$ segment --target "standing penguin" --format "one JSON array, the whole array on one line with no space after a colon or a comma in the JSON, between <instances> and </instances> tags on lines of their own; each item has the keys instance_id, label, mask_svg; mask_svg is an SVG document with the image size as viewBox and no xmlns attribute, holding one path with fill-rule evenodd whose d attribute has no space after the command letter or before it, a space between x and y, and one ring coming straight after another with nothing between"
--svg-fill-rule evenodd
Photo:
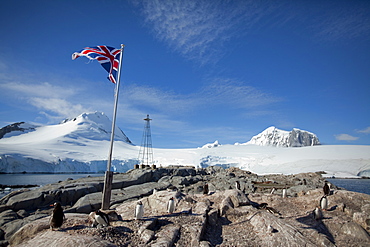
<instances>
[{"instance_id":1,"label":"standing penguin","mask_svg":"<svg viewBox=\"0 0 370 247\"><path fill-rule=\"evenodd\" d=\"M141 201L138 201L135 209L135 219L138 220L143 218L144 211L144 207Z\"/></svg>"},{"instance_id":2,"label":"standing penguin","mask_svg":"<svg viewBox=\"0 0 370 247\"><path fill-rule=\"evenodd\" d=\"M323 187L323 191L325 196L328 196L330 193L330 189L328 184L327 183L326 181Z\"/></svg>"},{"instance_id":3,"label":"standing penguin","mask_svg":"<svg viewBox=\"0 0 370 247\"><path fill-rule=\"evenodd\" d=\"M203 187L203 193L204 195L208 195L209 191L208 184L206 183Z\"/></svg>"},{"instance_id":4,"label":"standing penguin","mask_svg":"<svg viewBox=\"0 0 370 247\"><path fill-rule=\"evenodd\" d=\"M328 208L328 201L326 195L324 195L320 200L320 206L322 210L326 211Z\"/></svg>"},{"instance_id":5,"label":"standing penguin","mask_svg":"<svg viewBox=\"0 0 370 247\"><path fill-rule=\"evenodd\" d=\"M168 202L167 205L167 212L171 214L174 212L175 206L175 202L173 197L171 197Z\"/></svg>"},{"instance_id":6,"label":"standing penguin","mask_svg":"<svg viewBox=\"0 0 370 247\"><path fill-rule=\"evenodd\" d=\"M317 206L313 212L313 216L315 220L319 220L322 219L323 216L320 208L318 207Z\"/></svg>"},{"instance_id":7,"label":"standing penguin","mask_svg":"<svg viewBox=\"0 0 370 247\"><path fill-rule=\"evenodd\" d=\"M275 189L277 188L273 187L270 193L271 194L275 194L273 193L277 190Z\"/></svg>"},{"instance_id":8,"label":"standing penguin","mask_svg":"<svg viewBox=\"0 0 370 247\"><path fill-rule=\"evenodd\" d=\"M57 202L53 204L54 208L49 222L51 230L54 230L54 228L60 228L62 225L65 218L65 216L62 208L60 203L58 202Z\"/></svg>"},{"instance_id":9,"label":"standing penguin","mask_svg":"<svg viewBox=\"0 0 370 247\"><path fill-rule=\"evenodd\" d=\"M241 189L239 181L235 181L235 187L238 191L239 190Z\"/></svg>"},{"instance_id":10,"label":"standing penguin","mask_svg":"<svg viewBox=\"0 0 370 247\"><path fill-rule=\"evenodd\" d=\"M99 228L109 226L109 218L107 214L99 210L98 209L95 213L95 222L97 223L97 227Z\"/></svg>"},{"instance_id":11,"label":"standing penguin","mask_svg":"<svg viewBox=\"0 0 370 247\"><path fill-rule=\"evenodd\" d=\"M282 192L282 197L285 198L287 197L287 190L285 187Z\"/></svg>"}]
</instances>

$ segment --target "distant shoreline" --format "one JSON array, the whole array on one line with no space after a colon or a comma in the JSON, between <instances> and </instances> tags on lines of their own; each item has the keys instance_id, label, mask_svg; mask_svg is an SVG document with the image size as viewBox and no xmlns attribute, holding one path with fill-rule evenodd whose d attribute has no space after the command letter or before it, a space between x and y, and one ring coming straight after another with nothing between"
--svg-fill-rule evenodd
<instances>
[{"instance_id":1,"label":"distant shoreline","mask_svg":"<svg viewBox=\"0 0 370 247\"><path fill-rule=\"evenodd\" d=\"M4 189L9 188L13 189L24 188L28 188L39 187L40 185L33 184L21 185L17 184L19 185L12 185L0 184L0 189L6 190Z\"/></svg>"},{"instance_id":2,"label":"distant shoreline","mask_svg":"<svg viewBox=\"0 0 370 247\"><path fill-rule=\"evenodd\" d=\"M19 175L24 174L103 174L104 176L104 172L18 172L12 173L0 172L0 174L5 174L3 175L10 174L15 174Z\"/></svg>"}]
</instances>

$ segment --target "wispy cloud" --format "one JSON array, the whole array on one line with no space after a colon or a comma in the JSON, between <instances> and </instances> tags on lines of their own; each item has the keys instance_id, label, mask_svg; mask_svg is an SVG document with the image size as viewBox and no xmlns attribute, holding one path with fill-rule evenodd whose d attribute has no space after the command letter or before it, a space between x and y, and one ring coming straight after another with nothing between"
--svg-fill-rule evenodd
<instances>
[{"instance_id":1,"label":"wispy cloud","mask_svg":"<svg viewBox=\"0 0 370 247\"><path fill-rule=\"evenodd\" d=\"M218 79L211 80L209 84L203 88L199 95L203 99L209 104L219 104L226 105L230 106L234 108L241 108L254 109L259 112L261 111L255 107L266 106L283 100L282 99L264 92L256 88L238 80L227 78L216 78Z\"/></svg>"},{"instance_id":2,"label":"wispy cloud","mask_svg":"<svg viewBox=\"0 0 370 247\"><path fill-rule=\"evenodd\" d=\"M194 109L197 104L197 100L191 95L181 94L170 91L163 90L149 86L143 85L137 85L133 84L124 88L123 92L123 96L130 105L134 105L136 107L143 107L151 109L156 111L167 112L170 114L178 113L182 114Z\"/></svg>"},{"instance_id":3,"label":"wispy cloud","mask_svg":"<svg viewBox=\"0 0 370 247\"><path fill-rule=\"evenodd\" d=\"M36 83L9 82L0 85L3 90L8 90L6 91L14 93L17 95L31 95L34 97L39 97L46 98L44 97L53 98L68 97L73 96L76 92L77 88L70 88L63 86L53 85L47 82L43 82L35 84Z\"/></svg>"},{"instance_id":4,"label":"wispy cloud","mask_svg":"<svg viewBox=\"0 0 370 247\"><path fill-rule=\"evenodd\" d=\"M190 59L195 59L202 63L218 60L222 55L222 49L225 42L243 33L243 29L247 29L260 19L261 17L269 14L269 7L262 8L256 1L226 1L218 0L210 1L204 0L190 1L134 1L141 9L146 23L152 27L154 35L160 40L164 41L175 50ZM242 30L240 27L242 23Z\"/></svg>"},{"instance_id":5,"label":"wispy cloud","mask_svg":"<svg viewBox=\"0 0 370 247\"><path fill-rule=\"evenodd\" d=\"M27 104L33 106L38 109L40 114L45 115L49 120L49 122L53 122L58 121L62 118L74 116L81 114L83 112L88 111L88 108L77 102L79 101L72 98L78 94L79 88L73 87L54 85L46 82L38 83L7 82L0 85L0 89L4 98L11 94L11 98L21 105Z\"/></svg>"},{"instance_id":6,"label":"wispy cloud","mask_svg":"<svg viewBox=\"0 0 370 247\"><path fill-rule=\"evenodd\" d=\"M370 134L370 126L366 128L361 130L357 130L358 133L369 134Z\"/></svg>"},{"instance_id":7,"label":"wispy cloud","mask_svg":"<svg viewBox=\"0 0 370 247\"><path fill-rule=\"evenodd\" d=\"M188 94L178 93L170 91L160 90L161 89L140 85L131 85L125 88L123 98L134 108L142 108L149 109L155 112L164 114L177 116L202 111L209 108L221 106L232 109L248 109L259 113L264 112L268 112L268 108L273 104L281 101L284 99L269 94L235 79L223 78L216 78L208 81L205 86L192 93Z\"/></svg>"},{"instance_id":8,"label":"wispy cloud","mask_svg":"<svg viewBox=\"0 0 370 247\"><path fill-rule=\"evenodd\" d=\"M350 2L339 4L336 2L329 2L323 6L317 6L318 8L312 11L314 13L311 26L316 33L316 37L327 40L349 40L361 37L370 37L370 24L369 17L370 5L368 1L358 2Z\"/></svg>"},{"instance_id":9,"label":"wispy cloud","mask_svg":"<svg viewBox=\"0 0 370 247\"><path fill-rule=\"evenodd\" d=\"M131 0L138 6L145 20L146 25L150 27L154 35L173 49L189 59L197 61L202 64L216 62L224 55L223 51L229 41L243 36L247 36L251 30L270 30L288 29L290 33L306 33L315 39L331 41L335 40L356 38L365 36L369 38L370 34L370 24L368 15L370 6L366 1L354 3L320 2L294 2L244 0L246 1L200 0L173 1Z\"/></svg>"},{"instance_id":10,"label":"wispy cloud","mask_svg":"<svg viewBox=\"0 0 370 247\"><path fill-rule=\"evenodd\" d=\"M335 135L336 140L343 141L354 141L359 139L359 137L352 136L348 134L337 134L339 135Z\"/></svg>"}]
</instances>

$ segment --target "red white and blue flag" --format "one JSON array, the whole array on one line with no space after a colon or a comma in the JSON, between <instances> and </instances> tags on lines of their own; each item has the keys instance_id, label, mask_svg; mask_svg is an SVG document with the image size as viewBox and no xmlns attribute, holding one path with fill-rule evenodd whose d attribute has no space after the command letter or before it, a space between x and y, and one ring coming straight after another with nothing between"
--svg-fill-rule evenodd
<instances>
[{"instance_id":1,"label":"red white and blue flag","mask_svg":"<svg viewBox=\"0 0 370 247\"><path fill-rule=\"evenodd\" d=\"M92 47L88 47L78 52L73 53L72 56L72 60L74 60L79 57L81 56L85 56L91 60L98 60L98 61L108 73L108 78L112 83L116 83L117 81L117 77L120 60L120 57L121 49L118 49L103 45L102 46Z\"/></svg>"}]
</instances>

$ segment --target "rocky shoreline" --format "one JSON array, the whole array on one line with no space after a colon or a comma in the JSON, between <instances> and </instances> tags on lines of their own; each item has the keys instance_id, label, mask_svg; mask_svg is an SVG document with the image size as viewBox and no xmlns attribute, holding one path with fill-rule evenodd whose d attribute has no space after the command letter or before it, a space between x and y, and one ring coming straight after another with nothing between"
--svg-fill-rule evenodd
<instances>
[{"instance_id":1,"label":"rocky shoreline","mask_svg":"<svg viewBox=\"0 0 370 247\"><path fill-rule=\"evenodd\" d=\"M100 209L104 177L88 177L51 184L30 190L26 189L14 191L0 199L0 246L48 246L58 243L62 245L115 246L338 246L370 246L370 195L342 190L332 185L331 195L328 196L330 210L324 211L322 219L315 220L312 213L323 194L322 190L325 180L319 173L305 173L293 175L271 175L261 176L235 168L225 169L213 166L199 169L192 167L179 167L133 169L123 174L114 174L110 212L114 215L110 226L100 229L88 227L88 213ZM62 204L67 219L59 231L50 231L48 221L52 209L49 205L57 201ZM134 210L137 200L141 200L144 205L144 220L134 220ZM170 197L175 197L176 209L173 214L167 214L165 206ZM209 184L209 193L205 195L202 190L205 183ZM287 188L287 196L283 199L282 192L283 188ZM240 187L236 188L237 181Z\"/></svg>"}]
</instances>

